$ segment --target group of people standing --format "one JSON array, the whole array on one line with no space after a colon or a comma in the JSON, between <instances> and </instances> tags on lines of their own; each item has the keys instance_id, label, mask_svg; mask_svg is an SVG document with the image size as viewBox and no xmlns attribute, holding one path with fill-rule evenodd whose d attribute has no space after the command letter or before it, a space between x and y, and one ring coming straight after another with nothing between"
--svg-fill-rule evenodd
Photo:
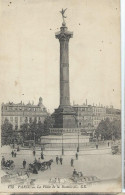
<instances>
[{"instance_id":1,"label":"group of people standing","mask_svg":"<svg viewBox=\"0 0 125 195\"><path fill-rule=\"evenodd\" d=\"M74 159L72 157L70 162L71 166L72 168L74 165ZM78 153L75 154L76 160L78 160Z\"/></svg>"},{"instance_id":2,"label":"group of people standing","mask_svg":"<svg viewBox=\"0 0 125 195\"><path fill-rule=\"evenodd\" d=\"M17 154L16 151L18 152L20 151L20 149L18 145L17 150L16 149L12 150L11 155L13 156L11 157L16 157ZM13 148L15 148L14 144L13 143Z\"/></svg>"},{"instance_id":3,"label":"group of people standing","mask_svg":"<svg viewBox=\"0 0 125 195\"><path fill-rule=\"evenodd\" d=\"M44 155L42 150L41 155L41 159L43 160L44 159ZM36 151L34 149L33 151L33 156L37 155L36 154Z\"/></svg>"},{"instance_id":4,"label":"group of people standing","mask_svg":"<svg viewBox=\"0 0 125 195\"><path fill-rule=\"evenodd\" d=\"M61 156L60 159L57 155L56 158L56 163L57 165L60 161L61 166L63 162L63 158Z\"/></svg>"},{"instance_id":5,"label":"group of people standing","mask_svg":"<svg viewBox=\"0 0 125 195\"><path fill-rule=\"evenodd\" d=\"M63 162L63 158L61 157L56 156L56 163L58 166L59 162L62 166ZM71 166L72 168L74 165L74 159L72 157L70 162ZM76 160L78 160L78 153L75 154Z\"/></svg>"}]
</instances>

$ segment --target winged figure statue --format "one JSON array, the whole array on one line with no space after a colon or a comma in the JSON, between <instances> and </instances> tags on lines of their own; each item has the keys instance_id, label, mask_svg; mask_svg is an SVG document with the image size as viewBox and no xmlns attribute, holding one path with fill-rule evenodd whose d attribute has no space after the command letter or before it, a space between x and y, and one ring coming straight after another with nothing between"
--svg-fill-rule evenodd
<instances>
[{"instance_id":1,"label":"winged figure statue","mask_svg":"<svg viewBox=\"0 0 125 195\"><path fill-rule=\"evenodd\" d=\"M67 9L63 9L59 12L62 14L63 22L64 24L65 22L64 18L68 18L64 15L66 13L64 12L68 9L66 8Z\"/></svg>"}]
</instances>

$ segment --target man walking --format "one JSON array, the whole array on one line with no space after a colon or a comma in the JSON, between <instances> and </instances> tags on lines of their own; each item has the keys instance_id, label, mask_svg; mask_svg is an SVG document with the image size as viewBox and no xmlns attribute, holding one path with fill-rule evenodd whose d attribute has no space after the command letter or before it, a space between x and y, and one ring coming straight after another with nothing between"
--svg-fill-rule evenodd
<instances>
[{"instance_id":1,"label":"man walking","mask_svg":"<svg viewBox=\"0 0 125 195\"><path fill-rule=\"evenodd\" d=\"M77 174L77 172L74 168L73 175L74 176L78 175Z\"/></svg>"},{"instance_id":2,"label":"man walking","mask_svg":"<svg viewBox=\"0 0 125 195\"><path fill-rule=\"evenodd\" d=\"M26 166L26 160L24 158L23 165L24 170Z\"/></svg>"},{"instance_id":3,"label":"man walking","mask_svg":"<svg viewBox=\"0 0 125 195\"><path fill-rule=\"evenodd\" d=\"M62 165L63 158L61 156L60 159L60 164Z\"/></svg>"},{"instance_id":4,"label":"man walking","mask_svg":"<svg viewBox=\"0 0 125 195\"><path fill-rule=\"evenodd\" d=\"M96 149L98 149L98 144L96 144Z\"/></svg>"},{"instance_id":5,"label":"man walking","mask_svg":"<svg viewBox=\"0 0 125 195\"><path fill-rule=\"evenodd\" d=\"M33 154L35 157L35 150L33 150Z\"/></svg>"},{"instance_id":6,"label":"man walking","mask_svg":"<svg viewBox=\"0 0 125 195\"><path fill-rule=\"evenodd\" d=\"M73 167L74 160L72 158L71 161L71 167Z\"/></svg>"},{"instance_id":7,"label":"man walking","mask_svg":"<svg viewBox=\"0 0 125 195\"><path fill-rule=\"evenodd\" d=\"M20 149L18 145L17 151L20 151Z\"/></svg>"},{"instance_id":8,"label":"man walking","mask_svg":"<svg viewBox=\"0 0 125 195\"><path fill-rule=\"evenodd\" d=\"M14 152L13 149L11 153L12 157L14 156Z\"/></svg>"},{"instance_id":9,"label":"man walking","mask_svg":"<svg viewBox=\"0 0 125 195\"><path fill-rule=\"evenodd\" d=\"M76 153L76 160L78 160L78 153Z\"/></svg>"},{"instance_id":10,"label":"man walking","mask_svg":"<svg viewBox=\"0 0 125 195\"><path fill-rule=\"evenodd\" d=\"M42 151L41 154L41 159L44 159L44 156Z\"/></svg>"},{"instance_id":11,"label":"man walking","mask_svg":"<svg viewBox=\"0 0 125 195\"><path fill-rule=\"evenodd\" d=\"M58 156L56 156L56 164L58 164L58 160L59 160Z\"/></svg>"},{"instance_id":12,"label":"man walking","mask_svg":"<svg viewBox=\"0 0 125 195\"><path fill-rule=\"evenodd\" d=\"M16 152L14 152L14 157L16 157Z\"/></svg>"}]
</instances>

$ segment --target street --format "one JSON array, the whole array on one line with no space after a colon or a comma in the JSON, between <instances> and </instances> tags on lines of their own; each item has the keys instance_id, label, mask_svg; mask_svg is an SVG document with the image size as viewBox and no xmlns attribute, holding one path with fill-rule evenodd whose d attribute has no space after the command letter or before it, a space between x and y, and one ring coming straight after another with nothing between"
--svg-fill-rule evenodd
<instances>
[{"instance_id":1,"label":"street","mask_svg":"<svg viewBox=\"0 0 125 195\"><path fill-rule=\"evenodd\" d=\"M110 180L119 179L121 175L121 157L120 155L104 154L91 154L87 155L87 154L78 153L78 160L76 160L75 155L66 155L62 156L63 160L62 166L60 163L56 164L56 155L52 155L52 152L45 152L44 155L44 160L41 160L41 162L47 161L53 158L53 162L51 168L44 171L39 171L38 174L34 174L30 173L29 179L33 179L35 180L35 184L40 184L42 181L42 184L47 184L50 180L50 178L66 178L68 179L72 177L73 170L76 169L77 172L82 172L84 176L95 176L100 179L100 181L106 180ZM12 157L11 153L12 149L8 147L8 148L9 149L4 151L4 148L1 149L3 150L2 154L5 158L5 160L13 160L15 165L15 166L14 170L8 172L14 174L21 172L24 173L25 171L23 168L23 160L25 159L27 163L26 164L26 171L28 168L29 163L33 163L36 157L37 161L40 157L41 151L36 151L36 155L34 157L32 150L21 150L18 152L16 157ZM70 164L71 158L75 159L74 160L74 164L72 168Z\"/></svg>"}]
</instances>

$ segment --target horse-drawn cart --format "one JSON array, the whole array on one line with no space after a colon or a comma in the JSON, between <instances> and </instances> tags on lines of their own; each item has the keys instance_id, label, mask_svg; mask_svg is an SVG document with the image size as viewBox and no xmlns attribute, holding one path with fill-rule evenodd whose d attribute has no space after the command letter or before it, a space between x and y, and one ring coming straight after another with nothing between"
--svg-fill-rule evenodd
<instances>
[{"instance_id":1,"label":"horse-drawn cart","mask_svg":"<svg viewBox=\"0 0 125 195\"><path fill-rule=\"evenodd\" d=\"M39 169L40 171L44 171L48 169L49 167L51 170L51 165L53 161L54 160L48 160L50 161L42 162L37 162L37 161L31 164L29 164L29 171L35 174L38 174Z\"/></svg>"},{"instance_id":2,"label":"horse-drawn cart","mask_svg":"<svg viewBox=\"0 0 125 195\"><path fill-rule=\"evenodd\" d=\"M8 169L9 171L9 169L13 170L15 166L14 161L12 160L8 160L6 161L1 161L1 168L4 169Z\"/></svg>"}]
</instances>

